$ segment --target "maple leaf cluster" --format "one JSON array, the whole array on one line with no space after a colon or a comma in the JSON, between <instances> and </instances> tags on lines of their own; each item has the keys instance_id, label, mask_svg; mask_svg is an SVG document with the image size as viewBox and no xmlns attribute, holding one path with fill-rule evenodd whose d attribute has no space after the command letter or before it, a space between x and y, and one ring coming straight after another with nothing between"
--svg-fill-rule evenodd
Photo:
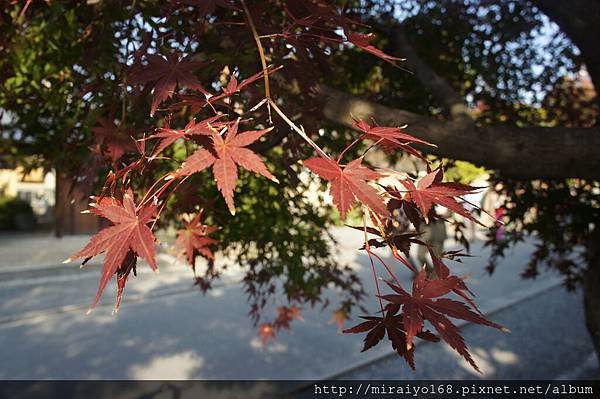
<instances>
[{"instance_id":1,"label":"maple leaf cluster","mask_svg":"<svg viewBox=\"0 0 600 399\"><path fill-rule=\"evenodd\" d=\"M502 326L489 321L479 312L463 279L452 275L440 256L429 250L435 269L429 272L413 265L408 258L411 244L428 246L418 238L423 224L437 217L433 207L439 206L479 223L460 201L461 197L474 191L477 187L451 182L443 182L443 171L441 167L416 180L409 177L399 178L396 173L378 172L362 164L363 156L343 165L329 157L315 157L304 161L304 165L317 175L330 182L330 194L343 219L358 201L375 226L361 226L352 227L365 232L365 244L361 249L367 251L370 258L376 258L383 266L388 275L387 285L396 293L377 296L390 303L379 310L384 316L365 316L366 321L342 332L355 333L367 332L363 352L376 345L387 335L394 350L414 368L413 343L415 337L432 341L438 339L424 327L426 320L444 340L478 371L477 366L470 355L458 329L449 318L466 320L470 322L504 330ZM429 144L403 132L401 128L371 126L363 120L355 121L355 127L364 134L362 138L373 141L389 150L392 146L412 154L417 150L406 149L412 144ZM412 292L408 293L401 286L392 270L372 248L388 247L396 259L415 273ZM397 210L412 223L414 230L406 228L399 230L394 228L392 213ZM385 176L397 182L396 187L389 186L378 189L368 183ZM440 297L451 293L457 295L460 300ZM367 235L376 235L377 239L367 239Z\"/></svg>"},{"instance_id":2,"label":"maple leaf cluster","mask_svg":"<svg viewBox=\"0 0 600 399\"><path fill-rule=\"evenodd\" d=\"M277 316L273 322L269 322L263 323L258 326L258 335L261 339L262 344L264 349L269 340L275 340L279 331L283 329L287 330L291 330L291 322L295 320L303 322L304 320L301 313L301 309L294 305L290 306L281 306L277 308Z\"/></svg>"},{"instance_id":3,"label":"maple leaf cluster","mask_svg":"<svg viewBox=\"0 0 600 399\"><path fill-rule=\"evenodd\" d=\"M212 200L212 204L224 203L232 216L237 212L233 196L240 185L238 170L242 169L279 183L257 148L267 140L260 140L274 131L283 137L292 131L318 154L302 161L303 166L329 184L329 192L342 220L359 204L362 211L364 225L352 227L364 232L364 245L359 249L367 252L377 288L376 299L380 306L376 315L364 316L364 322L342 332L365 334L363 351L373 348L387 335L393 349L414 368L415 338L430 341L445 341L477 369L452 318L500 329L504 328L486 319L478 309L464 279L451 273L443 259L459 259L460 253L437 254L420 238L425 224L444 219L437 212L442 208L479 223L465 206L464 196L475 191L476 187L444 181L442 166L433 170L420 149L433 145L412 135L404 127L382 126L358 118L353 125L359 135L335 158L320 147L302 127L284 113L282 101L270 93L272 78L286 69L268 65L264 47L282 39L296 50L295 57L326 55L325 44L330 47L350 44L394 65L403 60L387 54L373 45L374 35L357 32L357 27L365 28L325 2L290 0L283 5L284 23L265 40L258 33L268 29L255 21L245 2L174 0L165 8L171 16L182 10L195 10L200 18L225 11L244 18L241 24L254 40L262 67L261 71L240 80L238 72L223 68L218 80L205 83L199 76L211 63L204 58L171 50L160 53L146 53L148 42L136 52L135 61L128 72L127 84L141 89L140 93L150 98L150 117L165 114L158 128L134 142L111 116L98 119L99 126L94 129L97 155L109 158L114 169L109 172L101 196L94 197L89 212L108 220L112 224L95 235L72 259L83 258L85 262L101 253L105 254L98 290L90 308L95 307L112 276L117 276L117 310L128 278L136 270L138 258L142 258L153 270L157 270L155 229L172 196L186 181L213 176L203 181L214 184L221 196ZM221 244L212 235L220 228L202 222L207 213L197 206L194 213L182 216L174 245L178 258L184 258L193 270L197 284L203 289L210 288L210 281L195 275L197 258L201 256L210 264L212 275L219 275L214 269L215 250ZM427 166L427 174L419 178L393 170L369 166L368 153L374 148L415 157ZM300 306L292 300L288 306L279 306L274 321L260 323L258 333L264 345L282 330L290 329L293 321L302 321ZM185 148L186 157L159 179L149 182L144 173L162 160L178 161L170 156L178 148ZM433 265L431 270L413 264L409 257L410 245L428 246ZM415 274L411 292L404 290L394 271L399 266L408 268ZM339 329L349 317L349 306L343 306L333 314ZM257 102L254 95L245 95L262 81L265 96ZM391 251L393 262L386 262L376 251ZM150 187L135 201L133 187ZM361 155L347 161L348 155L357 152L359 145L366 148ZM378 281L382 277L391 293L382 293ZM314 294L307 294L305 300L314 304ZM124 154L137 151L133 160Z\"/></svg>"},{"instance_id":4,"label":"maple leaf cluster","mask_svg":"<svg viewBox=\"0 0 600 399\"><path fill-rule=\"evenodd\" d=\"M177 86L182 86L208 94L206 90L194 74L194 71L205 65L207 62L199 61L194 61L188 58L180 58L176 55L172 54L168 54L164 57L157 54L150 54L146 56L147 64L133 75L129 82L134 84L153 83L153 97L150 112L152 117L161 103L173 95Z\"/></svg>"}]
</instances>

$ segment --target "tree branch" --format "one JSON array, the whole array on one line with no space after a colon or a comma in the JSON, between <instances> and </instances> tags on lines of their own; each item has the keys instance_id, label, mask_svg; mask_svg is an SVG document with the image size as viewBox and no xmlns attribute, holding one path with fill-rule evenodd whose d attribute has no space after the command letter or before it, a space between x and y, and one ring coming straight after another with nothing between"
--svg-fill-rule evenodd
<instances>
[{"instance_id":1,"label":"tree branch","mask_svg":"<svg viewBox=\"0 0 600 399\"><path fill-rule=\"evenodd\" d=\"M428 88L434 96L448 112L448 113L454 121L460 121L465 124L471 124L473 121L463 97L457 92L426 63L421 59L416 51L406 38L402 25L391 21L384 24L376 21L369 21L375 29L392 39L393 52L406 59L405 64L424 86Z\"/></svg>"},{"instance_id":2,"label":"tree branch","mask_svg":"<svg viewBox=\"0 0 600 399\"><path fill-rule=\"evenodd\" d=\"M520 128L508 125L484 126L467 126L463 123L441 121L407 111L396 109L365 100L326 86L320 86L315 89L324 103L323 114L329 121L352 128L352 117L367 119L373 118L381 125L398 126L408 124L408 131L415 136L436 144L439 148L423 147L422 150L441 156L468 161L492 169L499 169L505 176L524 179L539 178L559 179L572 177L589 178L598 178L600 174L600 157L597 152L600 147L600 128L568 128L558 127L552 128L532 127Z\"/></svg>"}]
</instances>

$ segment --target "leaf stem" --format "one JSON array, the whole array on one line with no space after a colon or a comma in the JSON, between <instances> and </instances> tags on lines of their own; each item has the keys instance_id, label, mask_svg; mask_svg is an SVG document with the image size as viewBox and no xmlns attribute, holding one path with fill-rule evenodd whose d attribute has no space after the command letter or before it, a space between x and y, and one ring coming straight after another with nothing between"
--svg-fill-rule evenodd
<instances>
[{"instance_id":1,"label":"leaf stem","mask_svg":"<svg viewBox=\"0 0 600 399\"><path fill-rule=\"evenodd\" d=\"M368 255L372 270L373 276L375 283L377 294L378 299L382 316L383 318L384 310L383 303L381 297L381 293L378 281L375 265L372 258L371 254L370 246L368 240L366 225L366 215L365 208L363 205L363 221L364 241L364 245Z\"/></svg>"},{"instance_id":2,"label":"leaf stem","mask_svg":"<svg viewBox=\"0 0 600 399\"><path fill-rule=\"evenodd\" d=\"M344 148L344 149L339 155L337 160L338 164L339 164L344 154L352 147L361 140L364 136L365 135L362 135L357 138L354 141Z\"/></svg>"},{"instance_id":3,"label":"leaf stem","mask_svg":"<svg viewBox=\"0 0 600 399\"><path fill-rule=\"evenodd\" d=\"M400 282L396 275L393 272L389 267L383 260L380 256L373 252L369 250L368 249L368 253L378 259L379 261L384 267L392 279L399 285L400 285Z\"/></svg>"},{"instance_id":4,"label":"leaf stem","mask_svg":"<svg viewBox=\"0 0 600 399\"><path fill-rule=\"evenodd\" d=\"M365 150L361 156L362 157L364 157L368 151L372 149L372 148L380 143L385 139L381 138L376 142L372 144Z\"/></svg>"},{"instance_id":5,"label":"leaf stem","mask_svg":"<svg viewBox=\"0 0 600 399\"><path fill-rule=\"evenodd\" d=\"M147 199L151 197L150 194L154 188L168 176L171 174L170 172L162 176L154 182L150 188L148 189L140 202L138 207L140 207L144 204Z\"/></svg>"},{"instance_id":6,"label":"leaf stem","mask_svg":"<svg viewBox=\"0 0 600 399\"><path fill-rule=\"evenodd\" d=\"M269 103L276 113L280 115L281 118L297 133L310 145L323 157L330 159L329 155L328 155L311 139L307 136L303 129L300 128L292 121L285 114L276 104L272 99L269 99Z\"/></svg>"},{"instance_id":7,"label":"leaf stem","mask_svg":"<svg viewBox=\"0 0 600 399\"><path fill-rule=\"evenodd\" d=\"M169 194L167 194L163 201L163 203L160 208L150 228L152 230L153 230L165 207L167 203L168 197L172 194L186 181L189 176L185 176L184 178L179 181L177 185L173 188ZM165 185L161 189L168 187L169 186ZM169 180L169 182L175 181L173 180Z\"/></svg>"},{"instance_id":8,"label":"leaf stem","mask_svg":"<svg viewBox=\"0 0 600 399\"><path fill-rule=\"evenodd\" d=\"M395 246L391 244L386 240L386 242L392 253L394 257L408 268L414 273L418 273L418 271L412 263L407 259L406 259L400 254ZM381 237L386 237L385 231L383 227L385 223L381 219L377 214L371 213L370 215L372 220L374 219L375 224L377 224ZM388 272L393 276L395 280L399 283L398 281L388 268ZM387 269L387 265L377 256L382 263Z\"/></svg>"}]
</instances>

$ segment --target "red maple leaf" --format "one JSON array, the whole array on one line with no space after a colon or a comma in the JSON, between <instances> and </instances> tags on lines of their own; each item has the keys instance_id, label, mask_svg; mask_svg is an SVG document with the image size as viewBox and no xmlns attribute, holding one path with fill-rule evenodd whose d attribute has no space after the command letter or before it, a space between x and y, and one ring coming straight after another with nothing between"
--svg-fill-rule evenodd
<instances>
[{"instance_id":1,"label":"red maple leaf","mask_svg":"<svg viewBox=\"0 0 600 399\"><path fill-rule=\"evenodd\" d=\"M360 119L353 122L353 126L364 133L369 138L376 140L383 139L395 144L408 143L416 143L426 145L434 145L426 141L417 138L404 132L402 127L397 127L371 126L365 120Z\"/></svg>"},{"instance_id":2,"label":"red maple leaf","mask_svg":"<svg viewBox=\"0 0 600 399\"><path fill-rule=\"evenodd\" d=\"M346 32L347 40L361 49L370 53L381 59L394 65L399 61L405 61L405 59L394 57L389 55L385 53L381 50L372 45L371 43L376 37L373 33L365 34L356 33L352 32Z\"/></svg>"},{"instance_id":3,"label":"red maple leaf","mask_svg":"<svg viewBox=\"0 0 600 399\"><path fill-rule=\"evenodd\" d=\"M456 276L451 275L448 267L443 262L441 258L436 255L433 249L430 246L428 249L431 257L435 274L439 280L457 280L456 284L453 284L452 292L460 296L476 311L481 315L483 315L473 300L474 294L466 285L463 279ZM460 256L466 256L466 255L459 253ZM456 253L459 251L450 251Z\"/></svg>"},{"instance_id":4,"label":"red maple leaf","mask_svg":"<svg viewBox=\"0 0 600 399\"><path fill-rule=\"evenodd\" d=\"M189 221L184 223L184 229L178 230L178 236L175 242L175 246L180 250L180 256L185 255L189 264L195 271L195 258L198 253L211 260L215 258L209 246L217 243L218 241L206 236L209 234L217 230L217 227L205 225L201 223L202 211Z\"/></svg>"},{"instance_id":5,"label":"red maple leaf","mask_svg":"<svg viewBox=\"0 0 600 399\"><path fill-rule=\"evenodd\" d=\"M405 327L406 339L406 347L410 350L413 346L413 339L424 329L424 320L429 321L441 337L445 341L460 354L478 371L480 371L470 355L458 328L447 317L465 320L478 324L486 325L497 329L506 330L500 325L492 322L477 313L473 312L465 303L447 298L434 299L449 293L458 287L462 280L449 278L433 280L427 277L425 271L419 271L413 282L412 295L407 292L399 286L391 283L387 283L398 295L383 295L382 298L394 304L402 305L402 322Z\"/></svg>"},{"instance_id":6,"label":"red maple leaf","mask_svg":"<svg viewBox=\"0 0 600 399\"><path fill-rule=\"evenodd\" d=\"M345 322L350 319L349 315L347 310L341 309L336 309L332 314L332 316L329 322L330 324L332 323L336 324L338 331L342 330Z\"/></svg>"},{"instance_id":7,"label":"red maple leaf","mask_svg":"<svg viewBox=\"0 0 600 399\"><path fill-rule=\"evenodd\" d=\"M261 338L263 350L265 348L267 343L269 339L274 340L272 341L276 340L276 335L274 326L270 323L262 323L258 328L258 333L257 335Z\"/></svg>"},{"instance_id":8,"label":"red maple leaf","mask_svg":"<svg viewBox=\"0 0 600 399\"><path fill-rule=\"evenodd\" d=\"M406 217L410 223L412 223L415 228L419 230L422 220L421 214L415 204L408 198L403 200L398 194L397 189L387 186L386 190L392 197L388 202L387 206L390 213L394 214L395 211L399 212L402 217Z\"/></svg>"},{"instance_id":9,"label":"red maple leaf","mask_svg":"<svg viewBox=\"0 0 600 399\"><path fill-rule=\"evenodd\" d=\"M290 323L294 320L305 321L301 314L301 310L296 306L292 306L290 307L286 306L282 306L277 309L278 315L273 324L277 328L291 329Z\"/></svg>"},{"instance_id":10,"label":"red maple leaf","mask_svg":"<svg viewBox=\"0 0 600 399\"><path fill-rule=\"evenodd\" d=\"M147 204L141 207L136 207L131 189L128 189L125 193L122 201L112 198L103 198L90 205L94 208L91 212L111 221L113 225L102 230L91 238L89 242L85 247L70 258L66 262L79 258L85 258L84 263L91 258L101 253L106 252L97 294L90 308L94 308L98 302L107 284L120 268L132 264L131 259L127 259L128 254L131 250L136 256L145 259L153 270L157 270L155 255L155 237L147 225L156 214L156 206L152 204ZM119 288L121 293L124 286L124 280ZM117 308L120 302L120 295L117 301Z\"/></svg>"},{"instance_id":11,"label":"red maple leaf","mask_svg":"<svg viewBox=\"0 0 600 399\"><path fill-rule=\"evenodd\" d=\"M387 216L389 213L381 196L376 189L367 184L367 180L374 180L383 176L367 167L361 165L362 157L354 160L349 163L343 168L335 161L331 159L323 157L314 157L303 161L304 165L319 176L331 182L330 192L333 198L333 201L341 215L342 219L345 219L347 213L354 205L357 199L379 214Z\"/></svg>"},{"instance_id":12,"label":"red maple leaf","mask_svg":"<svg viewBox=\"0 0 600 399\"><path fill-rule=\"evenodd\" d=\"M249 149L245 147L253 143L265 134L269 132L272 128L253 131L246 131L238 134L238 120L232 126L228 127L225 137L215 133L211 134L214 155L208 150L201 148L188 157L178 172L178 176L186 176L200 171L212 165L213 174L219 189L231 213L235 215L235 209L233 198L238 176L237 171L238 166L264 176L277 183L279 182L269 171L259 156Z\"/></svg>"},{"instance_id":13,"label":"red maple leaf","mask_svg":"<svg viewBox=\"0 0 600 399\"><path fill-rule=\"evenodd\" d=\"M264 71L261 71L239 82L234 74L232 74L230 80L227 85L222 87L222 91L220 94L212 96L206 96L202 98L193 95L185 96L181 96L183 100L181 104L190 105L192 112L198 111L208 104L213 104L231 96L236 93L240 92L248 86L260 79L264 76ZM267 75L275 72L282 68L281 66L276 68L272 68L267 71Z\"/></svg>"},{"instance_id":14,"label":"red maple leaf","mask_svg":"<svg viewBox=\"0 0 600 399\"><path fill-rule=\"evenodd\" d=\"M387 332L388 339L391 341L392 347L400 356L404 358L413 370L415 369L414 360L414 348L406 346L406 334L405 329L401 315L396 314L401 307L393 304L387 307L385 317L362 316L366 321L348 329L341 331L344 333L359 333L368 332L364 339L364 345L361 353L375 346L384 338ZM435 342L440 341L437 337L428 331L421 331L415 335L424 340Z\"/></svg>"},{"instance_id":15,"label":"red maple leaf","mask_svg":"<svg viewBox=\"0 0 600 399\"><path fill-rule=\"evenodd\" d=\"M483 226L483 224L473 217L470 212L461 205L455 198L479 189L480 188L453 182L448 182L442 183L441 181L443 174L442 169L438 169L431 172L419 180L416 185L409 179L401 180L401 183L405 186L412 201L421 211L426 218L435 203L450 210Z\"/></svg>"},{"instance_id":16,"label":"red maple leaf","mask_svg":"<svg viewBox=\"0 0 600 399\"><path fill-rule=\"evenodd\" d=\"M136 273L137 259L136 253L131 250L129 250L123 262L119 267L116 272L117 278L117 291L115 307L115 313L119 309L127 280L132 270L135 276Z\"/></svg>"},{"instance_id":17,"label":"red maple leaf","mask_svg":"<svg viewBox=\"0 0 600 399\"><path fill-rule=\"evenodd\" d=\"M154 91L150 115L153 116L160 103L172 96L177 86L184 86L190 89L197 90L206 95L210 94L204 88L193 72L207 63L203 61L194 61L186 57L181 59L176 55L167 53L166 58L160 55L154 54L147 55L148 64L140 70L132 72L130 82L134 84L144 84L150 82L154 82Z\"/></svg>"},{"instance_id":18,"label":"red maple leaf","mask_svg":"<svg viewBox=\"0 0 600 399\"><path fill-rule=\"evenodd\" d=\"M353 121L353 126L358 130L362 132L366 138L379 142L379 146L383 148L387 152L391 152L399 148L407 152L412 155L423 158L422 154L417 150L409 145L413 143L424 145L433 146L434 145L426 141L417 138L409 134L405 133L401 127L394 127L372 126L365 121L361 119Z\"/></svg>"},{"instance_id":19,"label":"red maple leaf","mask_svg":"<svg viewBox=\"0 0 600 399\"><path fill-rule=\"evenodd\" d=\"M417 238L423 233L412 231L399 231L394 228L392 219L386 222L385 228L381 231L372 227L356 226L346 225L346 226L362 232L366 230L367 233L375 235L382 238L382 240L376 239L369 239L367 242L370 247L380 248L388 246L395 248L409 256L410 248L411 244L413 243L421 245L426 245L423 241ZM365 244L360 249L365 249Z\"/></svg>"},{"instance_id":20,"label":"red maple leaf","mask_svg":"<svg viewBox=\"0 0 600 399\"><path fill-rule=\"evenodd\" d=\"M237 92L239 92L249 85L262 78L264 74L264 71L261 71L245 79L238 83L236 76L232 75L229 82L227 86L223 87L223 96L230 96ZM277 68L272 68L266 72L270 74L282 68L281 66Z\"/></svg>"},{"instance_id":21,"label":"red maple leaf","mask_svg":"<svg viewBox=\"0 0 600 399\"><path fill-rule=\"evenodd\" d=\"M168 125L158 130L158 132L153 135L146 137L145 140L152 139L160 139L160 140L153 151L152 157L156 156L166 148L175 142L179 139L188 139L194 135L210 135L215 129L219 129L225 125L217 121L223 116L221 115L216 115L196 123L195 119L193 119L182 129L174 129L169 127Z\"/></svg>"},{"instance_id":22,"label":"red maple leaf","mask_svg":"<svg viewBox=\"0 0 600 399\"><path fill-rule=\"evenodd\" d=\"M91 129L96 141L100 148L102 154L107 156L114 163L127 152L136 150L134 139L115 124L111 117L98 117L97 119L98 125Z\"/></svg>"}]
</instances>

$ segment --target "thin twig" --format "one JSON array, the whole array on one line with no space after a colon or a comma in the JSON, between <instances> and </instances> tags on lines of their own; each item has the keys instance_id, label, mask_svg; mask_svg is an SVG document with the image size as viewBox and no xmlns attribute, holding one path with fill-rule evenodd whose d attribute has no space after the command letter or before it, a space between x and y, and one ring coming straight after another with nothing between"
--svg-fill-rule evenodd
<instances>
[{"instance_id":1,"label":"thin twig","mask_svg":"<svg viewBox=\"0 0 600 399\"><path fill-rule=\"evenodd\" d=\"M270 85L269 80L268 69L264 49L262 45L260 37L257 31L253 20L249 10L244 0L241 0L241 3L244 9L245 15L255 41L257 46L263 71L265 88L265 96L267 99L271 99L270 90Z\"/></svg>"},{"instance_id":2,"label":"thin twig","mask_svg":"<svg viewBox=\"0 0 600 399\"><path fill-rule=\"evenodd\" d=\"M32 1L33 0L27 0L26 3L19 14L16 20L17 23L21 23L23 18L29 7Z\"/></svg>"}]
</instances>

